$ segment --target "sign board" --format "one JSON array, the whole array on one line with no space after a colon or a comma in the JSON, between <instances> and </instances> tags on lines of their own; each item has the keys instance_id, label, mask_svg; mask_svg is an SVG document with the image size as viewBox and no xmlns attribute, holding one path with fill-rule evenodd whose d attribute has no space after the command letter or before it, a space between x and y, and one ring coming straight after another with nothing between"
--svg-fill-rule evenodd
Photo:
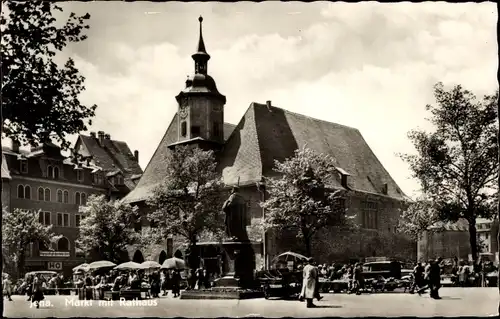
<instances>
[{"instance_id":1,"label":"sign board","mask_svg":"<svg viewBox=\"0 0 500 319\"><path fill-rule=\"evenodd\" d=\"M40 251L40 257L68 257L70 256L70 252L68 251Z\"/></svg>"},{"instance_id":2,"label":"sign board","mask_svg":"<svg viewBox=\"0 0 500 319\"><path fill-rule=\"evenodd\" d=\"M48 270L62 270L62 262L61 262L55 261L57 262L48 262Z\"/></svg>"}]
</instances>

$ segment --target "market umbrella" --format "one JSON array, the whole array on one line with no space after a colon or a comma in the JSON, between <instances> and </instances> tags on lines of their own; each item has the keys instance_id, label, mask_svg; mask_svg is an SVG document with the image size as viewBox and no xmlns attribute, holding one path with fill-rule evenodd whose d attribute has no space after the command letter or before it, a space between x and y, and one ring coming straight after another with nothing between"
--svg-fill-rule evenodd
<instances>
[{"instance_id":1,"label":"market umbrella","mask_svg":"<svg viewBox=\"0 0 500 319\"><path fill-rule=\"evenodd\" d=\"M301 260L299 261L304 261L308 259L307 257L297 253L288 251L277 256L276 259L285 259L285 261L293 260L294 261Z\"/></svg>"},{"instance_id":2,"label":"market umbrella","mask_svg":"<svg viewBox=\"0 0 500 319\"><path fill-rule=\"evenodd\" d=\"M108 268L116 266L116 264L112 262L103 260L102 261L98 261L90 263L88 266L89 269L93 270L103 268Z\"/></svg>"},{"instance_id":3,"label":"market umbrella","mask_svg":"<svg viewBox=\"0 0 500 319\"><path fill-rule=\"evenodd\" d=\"M146 261L142 263L141 264L142 268L146 269L150 269L161 268L162 265L157 262L153 261Z\"/></svg>"},{"instance_id":4,"label":"market umbrella","mask_svg":"<svg viewBox=\"0 0 500 319\"><path fill-rule=\"evenodd\" d=\"M131 270L142 269L141 264L131 261L130 262L126 262L119 265L115 267L114 268L114 269L119 270Z\"/></svg>"},{"instance_id":5,"label":"market umbrella","mask_svg":"<svg viewBox=\"0 0 500 319\"><path fill-rule=\"evenodd\" d=\"M82 264L77 266L72 269L74 273L82 271L85 272L89 270L89 264L85 263Z\"/></svg>"},{"instance_id":6,"label":"market umbrella","mask_svg":"<svg viewBox=\"0 0 500 319\"><path fill-rule=\"evenodd\" d=\"M186 268L185 261L181 259L175 257L171 257L173 258L166 259L162 265L161 264L161 269L177 269L181 270Z\"/></svg>"}]
</instances>

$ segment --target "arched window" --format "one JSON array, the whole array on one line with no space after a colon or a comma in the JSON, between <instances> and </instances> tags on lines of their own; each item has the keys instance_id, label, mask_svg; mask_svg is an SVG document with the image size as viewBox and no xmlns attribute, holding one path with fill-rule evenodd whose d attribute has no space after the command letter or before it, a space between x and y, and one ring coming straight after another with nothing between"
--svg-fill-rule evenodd
<instances>
[{"instance_id":1,"label":"arched window","mask_svg":"<svg viewBox=\"0 0 500 319\"><path fill-rule=\"evenodd\" d=\"M59 239L57 245L57 250L60 251L69 251L69 240L65 237L63 237Z\"/></svg>"},{"instance_id":2,"label":"arched window","mask_svg":"<svg viewBox=\"0 0 500 319\"><path fill-rule=\"evenodd\" d=\"M23 185L19 185L17 191L17 197L21 199L24 199L24 187Z\"/></svg>"},{"instance_id":3,"label":"arched window","mask_svg":"<svg viewBox=\"0 0 500 319\"><path fill-rule=\"evenodd\" d=\"M47 176L48 178L52 178L53 176L53 167L49 165L47 168Z\"/></svg>"},{"instance_id":4,"label":"arched window","mask_svg":"<svg viewBox=\"0 0 500 319\"><path fill-rule=\"evenodd\" d=\"M25 199L31 199L31 187L28 185L27 184L24 188L24 193Z\"/></svg>"},{"instance_id":5,"label":"arched window","mask_svg":"<svg viewBox=\"0 0 500 319\"><path fill-rule=\"evenodd\" d=\"M54 179L58 179L59 177L59 169L58 167L54 167L53 177Z\"/></svg>"},{"instance_id":6,"label":"arched window","mask_svg":"<svg viewBox=\"0 0 500 319\"><path fill-rule=\"evenodd\" d=\"M187 135L187 125L185 121L184 120L181 124L181 136L184 137Z\"/></svg>"},{"instance_id":7,"label":"arched window","mask_svg":"<svg viewBox=\"0 0 500 319\"><path fill-rule=\"evenodd\" d=\"M81 193L81 205L86 205L86 195L85 193Z\"/></svg>"},{"instance_id":8,"label":"arched window","mask_svg":"<svg viewBox=\"0 0 500 319\"><path fill-rule=\"evenodd\" d=\"M49 188L45 188L44 193L44 200L46 201L50 201L51 199L51 193Z\"/></svg>"},{"instance_id":9,"label":"arched window","mask_svg":"<svg viewBox=\"0 0 500 319\"><path fill-rule=\"evenodd\" d=\"M43 201L44 199L44 189L41 187L39 187L38 190L38 200Z\"/></svg>"},{"instance_id":10,"label":"arched window","mask_svg":"<svg viewBox=\"0 0 500 319\"><path fill-rule=\"evenodd\" d=\"M63 201L63 195L62 190L57 190L57 201L60 203L64 202Z\"/></svg>"},{"instance_id":11,"label":"arched window","mask_svg":"<svg viewBox=\"0 0 500 319\"><path fill-rule=\"evenodd\" d=\"M67 204L68 202L69 204L69 193L66 189L63 194L64 198L63 202Z\"/></svg>"},{"instance_id":12,"label":"arched window","mask_svg":"<svg viewBox=\"0 0 500 319\"><path fill-rule=\"evenodd\" d=\"M80 205L80 194L81 193L77 192L75 194L75 204Z\"/></svg>"}]
</instances>

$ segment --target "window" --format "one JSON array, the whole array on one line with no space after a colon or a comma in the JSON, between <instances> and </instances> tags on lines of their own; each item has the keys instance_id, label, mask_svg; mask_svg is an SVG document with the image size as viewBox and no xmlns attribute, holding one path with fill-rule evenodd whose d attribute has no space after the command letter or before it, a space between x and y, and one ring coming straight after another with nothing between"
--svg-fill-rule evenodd
<instances>
[{"instance_id":1,"label":"window","mask_svg":"<svg viewBox=\"0 0 500 319\"><path fill-rule=\"evenodd\" d=\"M66 227L70 227L69 218L69 214L67 213L66 212L63 216L63 226Z\"/></svg>"},{"instance_id":2,"label":"window","mask_svg":"<svg viewBox=\"0 0 500 319\"><path fill-rule=\"evenodd\" d=\"M377 202L367 201L363 203L363 227L369 229L376 229L378 228L377 217Z\"/></svg>"},{"instance_id":3,"label":"window","mask_svg":"<svg viewBox=\"0 0 500 319\"><path fill-rule=\"evenodd\" d=\"M63 237L59 239L57 245L57 250L60 251L69 251L69 240L65 237Z\"/></svg>"},{"instance_id":4,"label":"window","mask_svg":"<svg viewBox=\"0 0 500 319\"><path fill-rule=\"evenodd\" d=\"M62 203L63 201L63 194L62 190L57 190L57 202Z\"/></svg>"},{"instance_id":5,"label":"window","mask_svg":"<svg viewBox=\"0 0 500 319\"><path fill-rule=\"evenodd\" d=\"M48 178L52 178L53 176L53 167L49 165L47 168L47 176Z\"/></svg>"},{"instance_id":6,"label":"window","mask_svg":"<svg viewBox=\"0 0 500 319\"><path fill-rule=\"evenodd\" d=\"M24 188L24 193L25 199L31 199L31 187L28 185L27 184Z\"/></svg>"},{"instance_id":7,"label":"window","mask_svg":"<svg viewBox=\"0 0 500 319\"><path fill-rule=\"evenodd\" d=\"M79 169L77 171L77 180L81 182L83 181L83 170Z\"/></svg>"},{"instance_id":8,"label":"window","mask_svg":"<svg viewBox=\"0 0 500 319\"><path fill-rule=\"evenodd\" d=\"M94 184L100 185L101 183L102 185L103 179L103 178L101 174L99 173L94 173L93 176L93 180Z\"/></svg>"},{"instance_id":9,"label":"window","mask_svg":"<svg viewBox=\"0 0 500 319\"><path fill-rule=\"evenodd\" d=\"M218 122L213 122L213 131L214 137L219 137L220 135L220 126Z\"/></svg>"},{"instance_id":10,"label":"window","mask_svg":"<svg viewBox=\"0 0 500 319\"><path fill-rule=\"evenodd\" d=\"M113 185L117 184L116 183L115 178L113 175L110 179L110 183Z\"/></svg>"},{"instance_id":11,"label":"window","mask_svg":"<svg viewBox=\"0 0 500 319\"><path fill-rule=\"evenodd\" d=\"M80 227L81 215L77 214L76 216L75 214L75 227Z\"/></svg>"},{"instance_id":12,"label":"window","mask_svg":"<svg viewBox=\"0 0 500 319\"><path fill-rule=\"evenodd\" d=\"M187 133L187 125L185 121L184 120L181 124L181 135L182 137L186 137Z\"/></svg>"},{"instance_id":13,"label":"window","mask_svg":"<svg viewBox=\"0 0 500 319\"><path fill-rule=\"evenodd\" d=\"M66 189L63 193L63 202L67 204L68 202L69 204L69 193Z\"/></svg>"},{"instance_id":14,"label":"window","mask_svg":"<svg viewBox=\"0 0 500 319\"><path fill-rule=\"evenodd\" d=\"M28 173L28 164L27 160L23 159L21 160L20 161L20 169L21 173Z\"/></svg>"},{"instance_id":15,"label":"window","mask_svg":"<svg viewBox=\"0 0 500 319\"><path fill-rule=\"evenodd\" d=\"M123 177L121 175L117 175L116 178L117 185L123 185Z\"/></svg>"},{"instance_id":16,"label":"window","mask_svg":"<svg viewBox=\"0 0 500 319\"><path fill-rule=\"evenodd\" d=\"M46 201L50 201L51 199L51 193L49 188L45 188L44 193L44 200Z\"/></svg>"},{"instance_id":17,"label":"window","mask_svg":"<svg viewBox=\"0 0 500 319\"><path fill-rule=\"evenodd\" d=\"M200 127L198 126L191 126L191 137L196 137L200 136Z\"/></svg>"},{"instance_id":18,"label":"window","mask_svg":"<svg viewBox=\"0 0 500 319\"><path fill-rule=\"evenodd\" d=\"M57 226L63 226L63 214L61 213L57 213Z\"/></svg>"},{"instance_id":19,"label":"window","mask_svg":"<svg viewBox=\"0 0 500 319\"><path fill-rule=\"evenodd\" d=\"M41 187L39 187L38 190L38 199L39 201L43 201L44 199L44 189Z\"/></svg>"},{"instance_id":20,"label":"window","mask_svg":"<svg viewBox=\"0 0 500 319\"><path fill-rule=\"evenodd\" d=\"M53 176L54 179L58 179L59 177L59 169L58 167L54 167L54 171Z\"/></svg>"},{"instance_id":21,"label":"window","mask_svg":"<svg viewBox=\"0 0 500 319\"><path fill-rule=\"evenodd\" d=\"M80 205L80 194L81 193L77 192L75 194L75 204Z\"/></svg>"},{"instance_id":22,"label":"window","mask_svg":"<svg viewBox=\"0 0 500 319\"><path fill-rule=\"evenodd\" d=\"M80 201L81 205L86 205L86 195L85 193L81 193L80 197L81 195Z\"/></svg>"},{"instance_id":23,"label":"window","mask_svg":"<svg viewBox=\"0 0 500 319\"><path fill-rule=\"evenodd\" d=\"M39 212L39 222L44 225L50 225L51 223L51 213L49 212Z\"/></svg>"},{"instance_id":24,"label":"window","mask_svg":"<svg viewBox=\"0 0 500 319\"><path fill-rule=\"evenodd\" d=\"M17 197L21 199L24 199L24 187L23 185L19 185L18 188L17 193Z\"/></svg>"},{"instance_id":25,"label":"window","mask_svg":"<svg viewBox=\"0 0 500 319\"><path fill-rule=\"evenodd\" d=\"M57 213L57 226L64 227L69 227L69 214L67 213Z\"/></svg>"}]
</instances>

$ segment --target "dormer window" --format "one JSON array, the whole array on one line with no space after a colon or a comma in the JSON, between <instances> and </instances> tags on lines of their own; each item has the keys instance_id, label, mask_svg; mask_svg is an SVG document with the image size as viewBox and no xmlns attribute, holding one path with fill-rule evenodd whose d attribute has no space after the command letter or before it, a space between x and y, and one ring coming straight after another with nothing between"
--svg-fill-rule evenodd
<instances>
[{"instance_id":1,"label":"dormer window","mask_svg":"<svg viewBox=\"0 0 500 319\"><path fill-rule=\"evenodd\" d=\"M97 185L101 185L103 182L103 178L101 174L99 173L94 173L93 176L93 183Z\"/></svg>"},{"instance_id":2,"label":"dormer window","mask_svg":"<svg viewBox=\"0 0 500 319\"><path fill-rule=\"evenodd\" d=\"M47 168L47 176L48 178L57 179L59 178L59 169L58 167L49 165Z\"/></svg>"},{"instance_id":3,"label":"dormer window","mask_svg":"<svg viewBox=\"0 0 500 319\"><path fill-rule=\"evenodd\" d=\"M123 185L123 176L119 175L117 175L116 178L116 184L119 185Z\"/></svg>"},{"instance_id":4,"label":"dormer window","mask_svg":"<svg viewBox=\"0 0 500 319\"><path fill-rule=\"evenodd\" d=\"M28 173L28 161L25 159L21 159L20 162L20 172L24 174Z\"/></svg>"}]
</instances>

